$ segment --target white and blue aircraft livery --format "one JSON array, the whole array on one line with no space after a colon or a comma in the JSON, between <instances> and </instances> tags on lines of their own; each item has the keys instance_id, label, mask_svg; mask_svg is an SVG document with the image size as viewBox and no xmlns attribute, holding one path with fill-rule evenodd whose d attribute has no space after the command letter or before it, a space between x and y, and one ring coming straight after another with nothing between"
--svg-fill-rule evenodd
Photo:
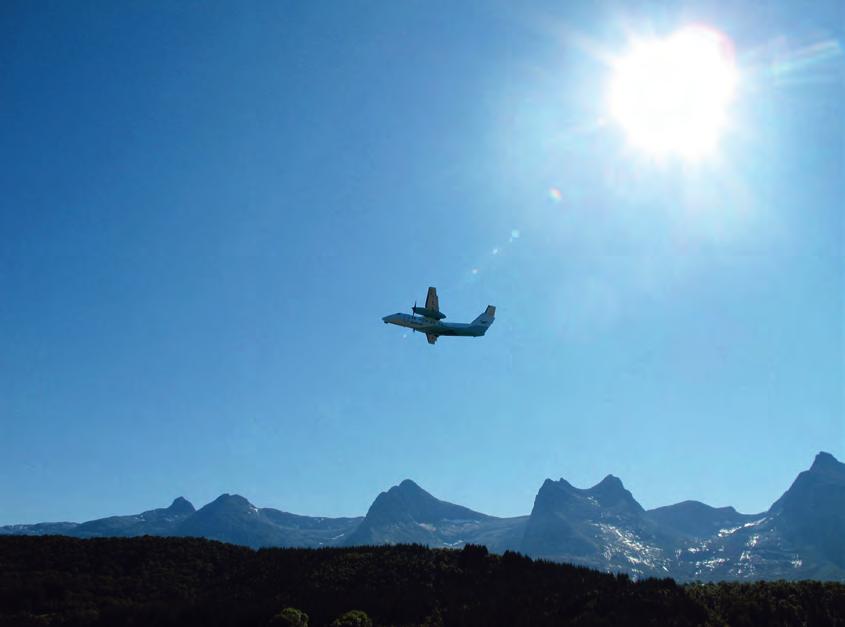
<instances>
[{"instance_id":1,"label":"white and blue aircraft livery","mask_svg":"<svg viewBox=\"0 0 845 627\"><path fill-rule=\"evenodd\" d=\"M470 323L449 323L441 321L446 317L439 309L439 301L435 287L429 287L425 307L417 307L416 303L412 308L412 314L396 313L383 317L384 322L413 329L425 333L429 344L435 344L439 336L458 336L479 337L485 334L494 321L496 308L489 304L485 311Z\"/></svg>"}]
</instances>

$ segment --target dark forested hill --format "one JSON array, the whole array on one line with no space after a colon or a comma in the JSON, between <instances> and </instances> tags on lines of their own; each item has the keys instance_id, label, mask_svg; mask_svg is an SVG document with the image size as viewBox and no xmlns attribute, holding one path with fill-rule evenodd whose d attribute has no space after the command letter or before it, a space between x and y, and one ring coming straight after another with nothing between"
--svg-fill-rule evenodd
<instances>
[{"instance_id":1,"label":"dark forested hill","mask_svg":"<svg viewBox=\"0 0 845 627\"><path fill-rule=\"evenodd\" d=\"M309 615L309 625L328 625L350 610L361 610L376 625L723 625L845 625L845 586L835 583L789 582L697 584L681 587L670 579L632 581L627 576L603 573L582 567L532 560L516 553L490 554L484 547L469 545L460 550L430 549L416 545L313 549L253 549L200 539L147 537L79 539L54 536L31 537L9 536L0 538L0 626L25 627L31 625L284 625L301 615L291 610L279 617L284 608L294 608ZM368 624L360 612L358 624Z\"/></svg>"}]
</instances>

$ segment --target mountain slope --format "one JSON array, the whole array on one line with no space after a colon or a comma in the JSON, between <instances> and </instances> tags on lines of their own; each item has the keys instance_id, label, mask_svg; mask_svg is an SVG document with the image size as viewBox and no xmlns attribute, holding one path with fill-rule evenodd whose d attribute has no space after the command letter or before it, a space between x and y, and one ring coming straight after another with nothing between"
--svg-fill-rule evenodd
<instances>
[{"instance_id":1,"label":"mountain slope","mask_svg":"<svg viewBox=\"0 0 845 627\"><path fill-rule=\"evenodd\" d=\"M169 507L149 510L137 515L123 516L114 516L86 522L79 525L73 529L72 535L76 537L123 537L143 535L172 535L180 523L196 511L194 506L188 501L182 497L177 497Z\"/></svg>"},{"instance_id":2,"label":"mountain slope","mask_svg":"<svg viewBox=\"0 0 845 627\"><path fill-rule=\"evenodd\" d=\"M660 575L668 573L681 580L794 579L810 578L845 581L845 466L828 453L819 453L810 469L801 473L786 493L766 512L755 515L741 514L731 507L715 508L692 500L645 512L618 480L611 476L587 490L575 488L564 480L545 482L538 493L531 516L527 524L521 550L532 556L586 565L605 570L622 570L637 575Z\"/></svg>"},{"instance_id":3,"label":"mountain slope","mask_svg":"<svg viewBox=\"0 0 845 627\"><path fill-rule=\"evenodd\" d=\"M26 524L18 524L8 525L0 527L0 535L14 535L29 536L52 535L62 535L73 536L72 531L80 524L73 522L44 522L46 523Z\"/></svg>"},{"instance_id":4,"label":"mountain slope","mask_svg":"<svg viewBox=\"0 0 845 627\"><path fill-rule=\"evenodd\" d=\"M297 546L312 547L336 544L360 522L361 518L323 518L300 516L273 509L259 509L242 496L224 494L199 510L180 524L174 535L203 537L257 548L274 546L279 547Z\"/></svg>"},{"instance_id":5,"label":"mountain slope","mask_svg":"<svg viewBox=\"0 0 845 627\"><path fill-rule=\"evenodd\" d=\"M190 536L203 537L252 547L279 546L317 547L336 544L361 522L362 518L330 518L301 516L268 508L258 509L241 496L225 494L199 510L195 510L192 504L182 497L176 498L169 507L149 510L137 515L113 516L81 523L41 523L33 525L12 525L0 528L0 535L64 535L80 538L152 536Z\"/></svg>"},{"instance_id":6,"label":"mountain slope","mask_svg":"<svg viewBox=\"0 0 845 627\"><path fill-rule=\"evenodd\" d=\"M610 475L588 490L576 488L563 479L558 481L546 480L537 494L520 549L531 556L586 565L605 570L624 570L639 575L665 575L668 571L670 553L664 549L667 542L656 524L649 520L644 510L618 478Z\"/></svg>"},{"instance_id":7,"label":"mountain slope","mask_svg":"<svg viewBox=\"0 0 845 627\"><path fill-rule=\"evenodd\" d=\"M177 497L169 507L150 510L136 515L112 516L80 523L63 522L59 523L42 523L31 525L13 525L0 528L0 535L18 534L23 535L52 535L59 534L82 538L103 537L127 537L143 535L173 535L178 525L195 511L193 505L182 497Z\"/></svg>"},{"instance_id":8,"label":"mountain slope","mask_svg":"<svg viewBox=\"0 0 845 627\"><path fill-rule=\"evenodd\" d=\"M676 575L681 578L709 580L732 579L803 579L807 578L845 581L845 466L829 454L821 452L816 458L810 469L799 474L789 489L764 513L747 522L718 530L713 536L692 543L680 553L675 569Z\"/></svg>"},{"instance_id":9,"label":"mountain slope","mask_svg":"<svg viewBox=\"0 0 845 627\"><path fill-rule=\"evenodd\" d=\"M348 546L382 544L417 543L435 547L454 547L482 541L492 550L503 550L517 544L526 517L503 519L486 515L462 506L439 500L408 479L378 495L358 528L345 539L343 544Z\"/></svg>"},{"instance_id":10,"label":"mountain slope","mask_svg":"<svg viewBox=\"0 0 845 627\"><path fill-rule=\"evenodd\" d=\"M715 508L697 501L685 501L680 503L651 510L646 513L648 518L660 526L689 538L698 538L711 536L723 528L735 527L760 517L752 515L740 514L732 507Z\"/></svg>"},{"instance_id":11,"label":"mountain slope","mask_svg":"<svg viewBox=\"0 0 845 627\"><path fill-rule=\"evenodd\" d=\"M828 453L821 452L816 457L810 469L801 473L784 495L773 504L770 513L778 517L778 525L785 538L805 546L819 556L827 556L837 567L845 569L845 466Z\"/></svg>"}]
</instances>

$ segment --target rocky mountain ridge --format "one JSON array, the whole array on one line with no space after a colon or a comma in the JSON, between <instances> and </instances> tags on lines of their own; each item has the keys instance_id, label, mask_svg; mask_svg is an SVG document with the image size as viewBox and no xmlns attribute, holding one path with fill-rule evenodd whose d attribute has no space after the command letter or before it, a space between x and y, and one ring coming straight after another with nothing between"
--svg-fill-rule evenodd
<instances>
[{"instance_id":1,"label":"rocky mountain ridge","mask_svg":"<svg viewBox=\"0 0 845 627\"><path fill-rule=\"evenodd\" d=\"M65 535L77 537L196 536L253 547L314 547L415 543L454 549L468 544L485 544L492 552L518 551L534 557L585 565L603 570L627 572L635 576L669 576L682 580L819 579L845 581L845 466L828 453L820 453L807 471L801 472L787 491L767 511L756 515L741 514L731 507L715 508L693 500L645 511L619 479L610 474L592 488L578 489L565 480L547 480L540 486L530 515L508 518L490 516L434 497L409 479L378 495L364 517L332 518L302 516L270 508L258 508L242 496L224 494L198 510L181 496L169 506L130 516L113 516L77 524L69 522L0 526L0 535Z\"/></svg>"}]
</instances>

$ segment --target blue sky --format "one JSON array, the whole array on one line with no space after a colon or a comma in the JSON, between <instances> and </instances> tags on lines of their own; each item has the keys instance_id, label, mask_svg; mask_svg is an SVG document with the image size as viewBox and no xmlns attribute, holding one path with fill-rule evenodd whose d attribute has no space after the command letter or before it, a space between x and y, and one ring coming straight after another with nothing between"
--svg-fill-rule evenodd
<instances>
[{"instance_id":1,"label":"blue sky","mask_svg":"<svg viewBox=\"0 0 845 627\"><path fill-rule=\"evenodd\" d=\"M615 473L646 508L691 498L750 512L764 511L821 449L845 459L845 64L842 3L765 2L751 3L287 3L4 3L0 19L0 523L78 520L163 506L180 494L201 505L223 492L238 492L259 505L312 515L362 515L378 492L408 477L439 497L499 516L528 513L543 479L562 477L583 488ZM713 158L693 164L651 159L634 151L606 116L607 56L622 54L632 33L666 33L693 22L708 24L733 40L741 79L728 128ZM488 303L497 305L497 321L485 339L444 338L435 347L379 320L420 300L434 284L449 320L472 320Z\"/></svg>"}]
</instances>

